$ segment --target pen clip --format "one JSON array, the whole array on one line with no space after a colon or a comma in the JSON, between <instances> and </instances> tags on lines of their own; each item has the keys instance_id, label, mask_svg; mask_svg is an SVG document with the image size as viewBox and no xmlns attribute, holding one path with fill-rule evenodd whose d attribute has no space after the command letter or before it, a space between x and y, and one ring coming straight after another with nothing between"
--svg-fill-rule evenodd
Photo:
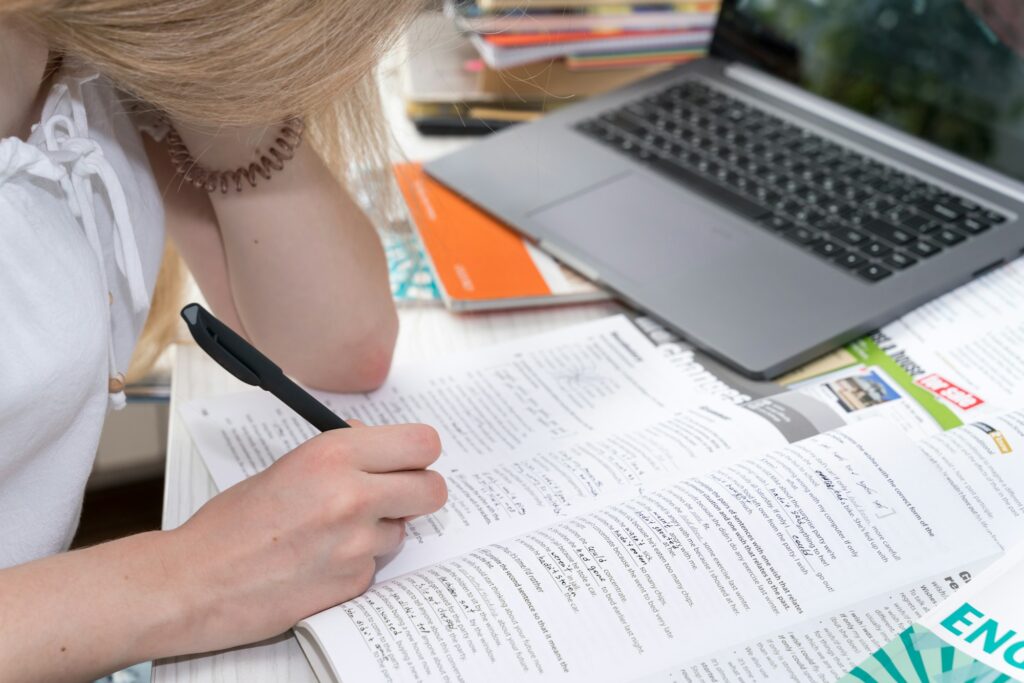
<instances>
[{"instance_id":1,"label":"pen clip","mask_svg":"<svg viewBox=\"0 0 1024 683\"><path fill-rule=\"evenodd\" d=\"M261 377L220 342L219 338L223 335L236 334L208 315L205 310L199 304L193 303L182 308L181 314L186 322L190 332L197 344L221 366L242 382L255 386L261 386Z\"/></svg>"}]
</instances>

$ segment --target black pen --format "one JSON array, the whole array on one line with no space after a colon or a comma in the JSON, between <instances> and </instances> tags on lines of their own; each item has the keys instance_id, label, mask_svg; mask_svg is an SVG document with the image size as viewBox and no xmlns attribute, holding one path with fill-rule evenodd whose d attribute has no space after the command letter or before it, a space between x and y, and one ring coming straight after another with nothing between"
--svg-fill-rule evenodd
<instances>
[{"instance_id":1,"label":"black pen","mask_svg":"<svg viewBox=\"0 0 1024 683\"><path fill-rule=\"evenodd\" d=\"M320 431L325 431L351 427L347 423L294 382L288 378L278 366L199 304L191 303L182 309L181 314L197 344L222 367L243 382L263 389L271 393Z\"/></svg>"}]
</instances>

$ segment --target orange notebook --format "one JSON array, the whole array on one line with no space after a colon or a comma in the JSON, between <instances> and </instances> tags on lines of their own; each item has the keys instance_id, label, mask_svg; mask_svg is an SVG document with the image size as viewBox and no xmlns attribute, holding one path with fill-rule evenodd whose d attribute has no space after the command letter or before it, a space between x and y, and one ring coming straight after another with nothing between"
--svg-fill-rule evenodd
<instances>
[{"instance_id":1,"label":"orange notebook","mask_svg":"<svg viewBox=\"0 0 1024 683\"><path fill-rule=\"evenodd\" d=\"M452 311L477 311L606 300L611 296L535 247L499 222L426 175L418 163L395 164L395 174L446 305Z\"/></svg>"}]
</instances>

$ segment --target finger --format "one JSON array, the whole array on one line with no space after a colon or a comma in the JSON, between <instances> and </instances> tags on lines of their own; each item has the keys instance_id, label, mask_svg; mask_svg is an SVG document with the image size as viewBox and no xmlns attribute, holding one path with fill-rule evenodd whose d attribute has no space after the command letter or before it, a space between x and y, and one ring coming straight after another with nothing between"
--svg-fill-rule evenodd
<instances>
[{"instance_id":1,"label":"finger","mask_svg":"<svg viewBox=\"0 0 1024 683\"><path fill-rule=\"evenodd\" d=\"M396 519L382 519L377 522L375 537L375 546L373 550L374 556L378 557L390 554L396 551L405 539L405 521Z\"/></svg>"},{"instance_id":2,"label":"finger","mask_svg":"<svg viewBox=\"0 0 1024 683\"><path fill-rule=\"evenodd\" d=\"M422 469L435 462L441 451L440 439L436 431L427 425L409 424L405 425L390 425L326 432L318 438L326 438L338 449L339 454L350 459L354 466L365 472L376 473Z\"/></svg>"},{"instance_id":3,"label":"finger","mask_svg":"<svg viewBox=\"0 0 1024 683\"><path fill-rule=\"evenodd\" d=\"M346 422L349 424L351 428L365 428L366 424L360 420L352 418L346 418Z\"/></svg>"},{"instance_id":4,"label":"finger","mask_svg":"<svg viewBox=\"0 0 1024 683\"><path fill-rule=\"evenodd\" d=\"M398 519L415 517L433 513L440 509L447 502L447 487L443 477L434 470L395 472L375 475L367 478L367 484L372 502L371 511L381 518Z\"/></svg>"}]
</instances>

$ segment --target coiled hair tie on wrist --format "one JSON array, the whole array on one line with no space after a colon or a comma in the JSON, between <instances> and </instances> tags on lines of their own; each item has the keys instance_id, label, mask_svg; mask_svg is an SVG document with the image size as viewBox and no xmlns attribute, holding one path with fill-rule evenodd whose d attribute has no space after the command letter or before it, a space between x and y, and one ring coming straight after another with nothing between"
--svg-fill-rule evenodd
<instances>
[{"instance_id":1,"label":"coiled hair tie on wrist","mask_svg":"<svg viewBox=\"0 0 1024 683\"><path fill-rule=\"evenodd\" d=\"M284 122L268 151L259 155L259 160L233 170L216 170L200 165L188 149L175 127L165 118L167 129L166 139L172 164L177 173L187 182L210 193L219 189L221 193L226 194L233 188L237 192L243 191L243 180L251 187L256 187L259 179L269 180L274 172L281 171L286 163L293 158L297 149L301 145L304 129L303 118L297 117Z\"/></svg>"}]
</instances>

